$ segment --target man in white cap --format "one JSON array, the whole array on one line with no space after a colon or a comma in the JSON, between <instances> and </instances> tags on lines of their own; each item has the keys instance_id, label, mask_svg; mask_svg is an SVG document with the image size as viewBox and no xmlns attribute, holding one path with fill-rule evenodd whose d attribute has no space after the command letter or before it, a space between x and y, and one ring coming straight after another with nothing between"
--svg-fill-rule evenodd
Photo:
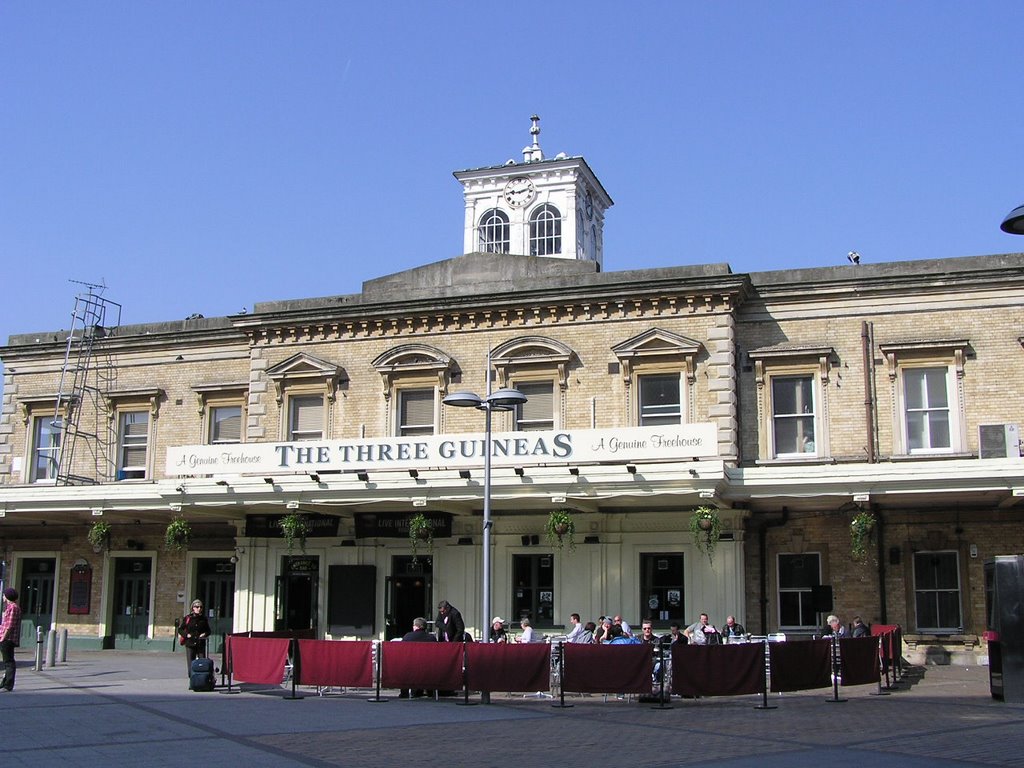
<instances>
[{"instance_id":1,"label":"man in white cap","mask_svg":"<svg viewBox=\"0 0 1024 768\"><path fill-rule=\"evenodd\" d=\"M492 620L492 625L490 633L490 643L508 643L508 638L504 626L504 620L499 616L495 616Z\"/></svg>"},{"instance_id":2,"label":"man in white cap","mask_svg":"<svg viewBox=\"0 0 1024 768\"><path fill-rule=\"evenodd\" d=\"M0 691L12 692L15 683L16 665L14 654L14 650L20 643L21 622L22 614L18 601L19 595L16 589L9 587L3 590L4 606L2 622L0 625L0 653L4 666L4 674L0 684Z\"/></svg>"}]
</instances>

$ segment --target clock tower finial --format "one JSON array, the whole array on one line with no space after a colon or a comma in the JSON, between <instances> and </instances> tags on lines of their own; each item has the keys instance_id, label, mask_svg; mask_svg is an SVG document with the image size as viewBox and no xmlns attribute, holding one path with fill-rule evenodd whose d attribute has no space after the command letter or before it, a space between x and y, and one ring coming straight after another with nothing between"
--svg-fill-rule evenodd
<instances>
[{"instance_id":1,"label":"clock tower finial","mask_svg":"<svg viewBox=\"0 0 1024 768\"><path fill-rule=\"evenodd\" d=\"M540 118L535 113L531 118L531 124L530 133L532 137L532 145L528 146L523 149L524 162L528 163L540 161L544 159L543 152L539 144L539 135L540 131L539 122Z\"/></svg>"}]
</instances>

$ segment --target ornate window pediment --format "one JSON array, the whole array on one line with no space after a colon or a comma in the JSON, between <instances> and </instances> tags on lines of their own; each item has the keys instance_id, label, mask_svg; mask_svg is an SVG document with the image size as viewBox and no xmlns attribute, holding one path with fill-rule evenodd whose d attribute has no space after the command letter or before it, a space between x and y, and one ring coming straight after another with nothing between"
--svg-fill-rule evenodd
<instances>
[{"instance_id":1,"label":"ornate window pediment","mask_svg":"<svg viewBox=\"0 0 1024 768\"><path fill-rule=\"evenodd\" d=\"M568 382L568 368L574 354L571 348L559 341L539 336L527 336L513 339L494 348L491 352L490 361L498 374L499 385L503 387L507 386L511 376L525 371L556 370L560 389L566 390Z\"/></svg>"},{"instance_id":2,"label":"ornate window pediment","mask_svg":"<svg viewBox=\"0 0 1024 768\"><path fill-rule=\"evenodd\" d=\"M664 363L676 360L683 364L688 382L692 384L696 377L696 358L702 348L701 342L661 329L653 328L612 347L612 351L620 361L621 372L627 387L631 382L633 373L636 366L647 362Z\"/></svg>"},{"instance_id":3,"label":"ornate window pediment","mask_svg":"<svg viewBox=\"0 0 1024 768\"><path fill-rule=\"evenodd\" d=\"M830 346L826 347L790 345L780 345L752 350L746 355L754 363L755 373L755 380L758 387L764 387L766 368L777 366L786 366L808 364L816 365L822 383L828 382L831 363L835 356L834 348Z\"/></svg>"},{"instance_id":4,"label":"ornate window pediment","mask_svg":"<svg viewBox=\"0 0 1024 768\"><path fill-rule=\"evenodd\" d=\"M955 367L958 379L964 377L964 362L970 347L969 341L965 339L953 339L951 340L914 340L880 343L879 347L886 359L890 380L895 380L900 362L925 359L950 359Z\"/></svg>"},{"instance_id":5,"label":"ornate window pediment","mask_svg":"<svg viewBox=\"0 0 1024 768\"><path fill-rule=\"evenodd\" d=\"M437 377L437 387L442 397L447 394L453 363L450 356L431 346L420 344L406 344L392 349L380 355L371 363L375 370L381 375L385 399L390 399L393 391L396 379L429 375Z\"/></svg>"},{"instance_id":6,"label":"ornate window pediment","mask_svg":"<svg viewBox=\"0 0 1024 768\"><path fill-rule=\"evenodd\" d=\"M267 369L266 374L274 383L277 402L282 404L285 390L288 386L317 384L321 383L326 387L328 399L333 402L339 382L346 378L343 369L339 366L305 353L299 353Z\"/></svg>"}]
</instances>

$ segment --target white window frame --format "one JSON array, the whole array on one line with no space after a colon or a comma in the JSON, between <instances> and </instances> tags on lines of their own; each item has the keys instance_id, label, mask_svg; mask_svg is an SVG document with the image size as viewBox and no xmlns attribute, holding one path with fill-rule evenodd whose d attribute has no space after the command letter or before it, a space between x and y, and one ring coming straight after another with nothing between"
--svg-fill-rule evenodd
<instances>
[{"instance_id":1,"label":"white window frame","mask_svg":"<svg viewBox=\"0 0 1024 768\"><path fill-rule=\"evenodd\" d=\"M967 450L966 419L964 387L965 363L970 345L967 339L883 343L878 346L886 358L890 383L890 396L892 404L893 432L893 443L891 451L894 456L944 456L965 455ZM910 369L946 368L946 388L949 419L949 447L928 447L911 449L908 428L905 373Z\"/></svg>"},{"instance_id":2,"label":"white window frame","mask_svg":"<svg viewBox=\"0 0 1024 768\"><path fill-rule=\"evenodd\" d=\"M792 371L772 373L768 377L767 394L769 405L768 417L770 456L775 459L802 459L819 457L821 441L819 437L822 431L822 420L820 416L820 404L822 400L821 383L814 370ZM810 380L811 410L790 414L781 414L776 411L775 384L784 380L799 380ZM778 438L779 419L805 419L811 416L812 430L812 439L810 445L804 444L804 450L793 451L781 450Z\"/></svg>"},{"instance_id":3,"label":"white window frame","mask_svg":"<svg viewBox=\"0 0 1024 768\"><path fill-rule=\"evenodd\" d=\"M480 217L477 228L477 241L480 252L487 253L509 253L511 245L511 227L508 215L499 208L491 208L484 212Z\"/></svg>"},{"instance_id":4,"label":"white window frame","mask_svg":"<svg viewBox=\"0 0 1024 768\"><path fill-rule=\"evenodd\" d=\"M778 552L775 557L776 571L776 618L780 630L799 631L817 629L817 623L794 625L782 623L782 593L799 593L802 608L804 599L809 601L813 600L813 587L791 587L783 588L781 584L781 558L786 557L813 557L817 559L818 569L818 586L822 585L822 563L823 559L820 552L816 551L808 552ZM813 607L813 601L811 607L811 613L814 614Z\"/></svg>"},{"instance_id":5,"label":"white window frame","mask_svg":"<svg viewBox=\"0 0 1024 768\"><path fill-rule=\"evenodd\" d=\"M560 254L562 246L562 215L558 208L548 202L537 206L529 215L529 251L531 256L551 256Z\"/></svg>"},{"instance_id":6,"label":"white window frame","mask_svg":"<svg viewBox=\"0 0 1024 768\"><path fill-rule=\"evenodd\" d=\"M436 386L418 386L410 385L396 388L394 397L395 407L394 421L395 427L395 435L401 437L427 435L432 435L438 432L437 418L438 414L438 400ZM416 424L405 424L405 405L408 398L414 395L421 398L424 394L429 392L431 402L431 416L430 421Z\"/></svg>"},{"instance_id":7,"label":"white window frame","mask_svg":"<svg viewBox=\"0 0 1024 768\"><path fill-rule=\"evenodd\" d=\"M322 440L327 437L328 407L329 398L322 390L320 391L296 391L287 393L286 404L286 440L293 442ZM311 430L295 430L294 425L296 415L295 410L297 404L301 401L319 399L320 413L320 428L315 432Z\"/></svg>"},{"instance_id":8,"label":"white window frame","mask_svg":"<svg viewBox=\"0 0 1024 768\"><path fill-rule=\"evenodd\" d=\"M914 584L914 613L917 632L936 634L958 634L963 632L964 609L963 598L963 588L961 570L960 553L954 549L943 549L939 550L924 550L913 553L912 567ZM918 598L922 593L936 594L940 592L956 594L959 623L957 626L936 627L922 626L918 612ZM918 556L952 555L955 559L957 582L955 589L947 588L919 588L918 558Z\"/></svg>"},{"instance_id":9,"label":"white window frame","mask_svg":"<svg viewBox=\"0 0 1024 768\"><path fill-rule=\"evenodd\" d=\"M676 369L670 370L644 370L636 374L636 418L638 426L651 426L683 424L687 423L688 406L687 400L688 390L683 372ZM655 414L645 414L644 393L644 382L656 378L671 379L675 380L678 386L678 408L674 415L679 416L677 421L666 420L667 416Z\"/></svg>"},{"instance_id":10,"label":"white window frame","mask_svg":"<svg viewBox=\"0 0 1024 768\"><path fill-rule=\"evenodd\" d=\"M29 473L29 481L35 483L55 482L59 469L58 464L60 453L63 430L59 429L54 430L55 416L51 413L38 414L31 416L31 439ZM50 428L47 433L50 445L42 446L42 427L48 424ZM49 468L43 474L38 471L44 459L44 454L48 455L45 466Z\"/></svg>"},{"instance_id":11,"label":"white window frame","mask_svg":"<svg viewBox=\"0 0 1024 768\"><path fill-rule=\"evenodd\" d=\"M528 400L526 404L516 406L513 417L514 421L513 430L518 431L547 431L559 429L558 420L559 387L555 379L529 379L519 380L514 383L514 387L520 390L527 396ZM544 385L549 388L551 405L551 411L548 418L524 418L524 410L529 408L530 389Z\"/></svg>"},{"instance_id":12,"label":"white window frame","mask_svg":"<svg viewBox=\"0 0 1024 768\"><path fill-rule=\"evenodd\" d=\"M957 436L960 431L960 415L956 406L957 398L955 385L956 375L952 365L939 363L925 363L917 364L907 363L899 367L899 387L898 391L902 441L906 455L921 455L948 454L960 451ZM946 403L944 407L933 406L929 403L913 412L923 414L925 418L925 432L929 433L928 446L912 447L912 432L910 421L912 411L907 398L908 374L912 373L942 370L944 375ZM928 415L943 410L946 414L948 445L934 445L930 433Z\"/></svg>"},{"instance_id":13,"label":"white window frame","mask_svg":"<svg viewBox=\"0 0 1024 768\"><path fill-rule=\"evenodd\" d=\"M830 425L829 388L831 367L835 353L833 348L787 345L749 351L748 358L753 362L758 414L758 463L817 461L830 458ZM775 379L810 377L812 384L813 420L813 449L795 452L780 450L776 436L776 417L774 399Z\"/></svg>"},{"instance_id":14,"label":"white window frame","mask_svg":"<svg viewBox=\"0 0 1024 768\"><path fill-rule=\"evenodd\" d=\"M149 467L151 452L151 437L154 418L150 409L125 407L117 409L117 462L116 467L118 480L130 480L145 479L150 476ZM146 421L145 435L127 435L128 419L142 414ZM141 448L145 449L143 464L125 464L126 452L130 450L136 451Z\"/></svg>"},{"instance_id":15,"label":"white window frame","mask_svg":"<svg viewBox=\"0 0 1024 768\"><path fill-rule=\"evenodd\" d=\"M212 401L207 404L207 417L206 421L207 437L207 444L213 445L226 444L237 444L245 441L245 426L246 410L243 403L234 401ZM231 408L237 408L239 421L239 436L237 440L228 440L215 437L215 425L218 412Z\"/></svg>"}]
</instances>

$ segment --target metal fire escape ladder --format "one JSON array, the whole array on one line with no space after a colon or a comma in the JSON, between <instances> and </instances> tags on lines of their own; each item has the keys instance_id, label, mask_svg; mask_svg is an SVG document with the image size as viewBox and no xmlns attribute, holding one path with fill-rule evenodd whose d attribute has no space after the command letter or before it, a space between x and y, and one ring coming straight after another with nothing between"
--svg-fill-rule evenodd
<instances>
[{"instance_id":1,"label":"metal fire escape ladder","mask_svg":"<svg viewBox=\"0 0 1024 768\"><path fill-rule=\"evenodd\" d=\"M100 410L106 406L102 403L103 387L94 364L95 345L119 326L121 305L100 297L105 286L86 283L78 283L87 287L87 291L76 296L71 325L68 335L58 391L53 424L57 439L55 480L57 485L92 484L100 482L102 474L101 469L106 451L107 436L99 434L98 428L91 431L82 427L83 405L88 401L91 406L90 411L97 416L95 424L101 423ZM74 474L76 452L87 447L96 459L96 471L90 476ZM108 315L112 322L108 326Z\"/></svg>"}]
</instances>

